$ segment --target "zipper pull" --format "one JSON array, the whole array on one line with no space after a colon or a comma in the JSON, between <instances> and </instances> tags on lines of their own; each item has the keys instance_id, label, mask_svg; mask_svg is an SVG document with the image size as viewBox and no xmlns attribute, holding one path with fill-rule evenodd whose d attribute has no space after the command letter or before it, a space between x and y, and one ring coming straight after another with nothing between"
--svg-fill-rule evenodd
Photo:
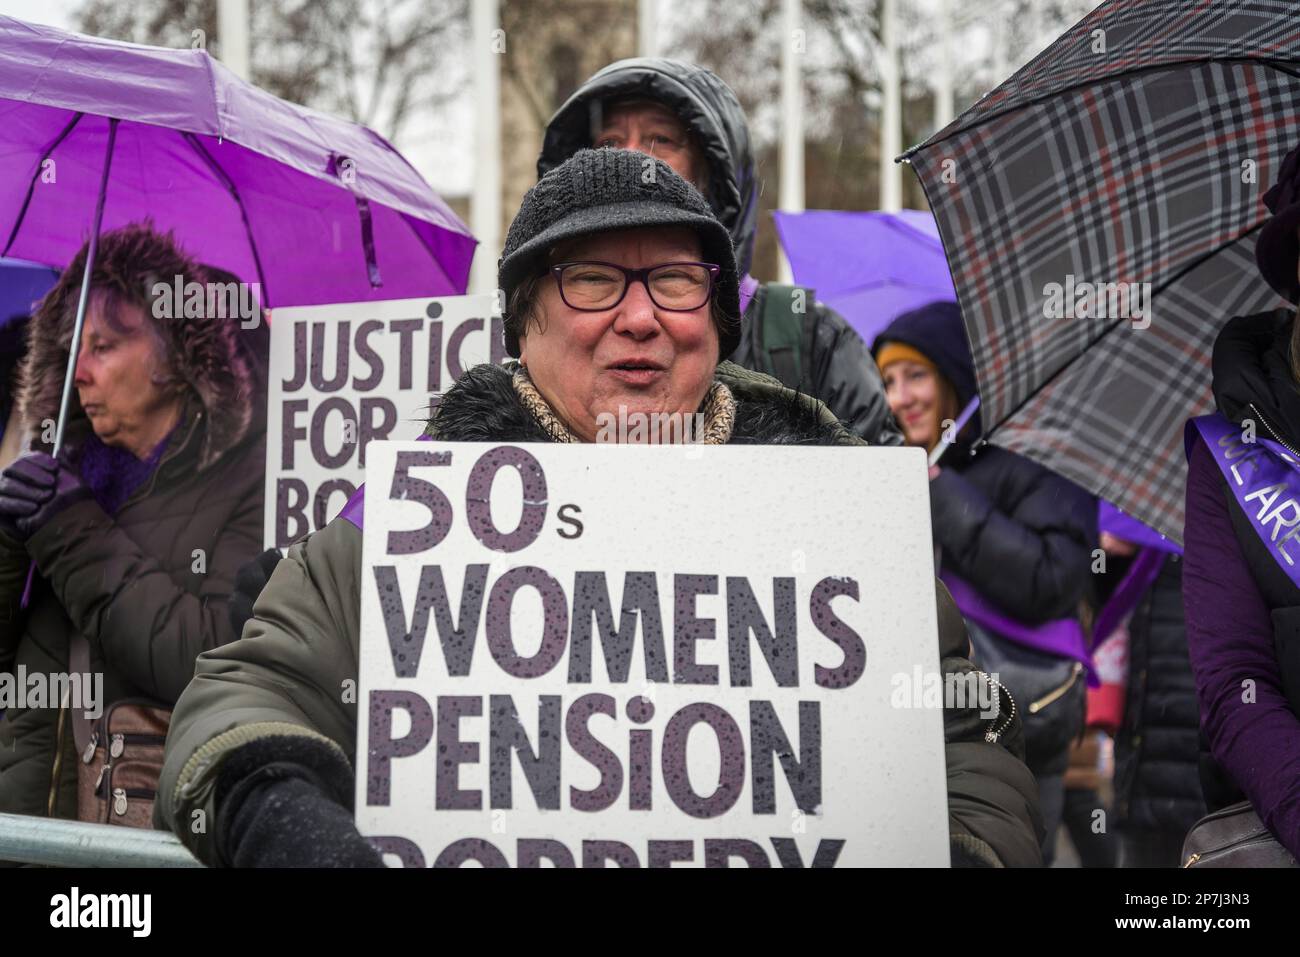
<instances>
[{"instance_id":1,"label":"zipper pull","mask_svg":"<svg viewBox=\"0 0 1300 957\"><path fill-rule=\"evenodd\" d=\"M116 733L111 736L109 753L111 758L117 758L123 753L125 745L124 738L124 734L120 733Z\"/></svg>"},{"instance_id":2,"label":"zipper pull","mask_svg":"<svg viewBox=\"0 0 1300 957\"><path fill-rule=\"evenodd\" d=\"M115 788L113 791L113 810L119 816L124 816L128 807L127 795L124 788Z\"/></svg>"},{"instance_id":3,"label":"zipper pull","mask_svg":"<svg viewBox=\"0 0 1300 957\"><path fill-rule=\"evenodd\" d=\"M105 763L101 768L97 776L94 787L94 792L97 796L99 794L106 774L112 765Z\"/></svg>"},{"instance_id":4,"label":"zipper pull","mask_svg":"<svg viewBox=\"0 0 1300 957\"><path fill-rule=\"evenodd\" d=\"M95 751L97 746L98 732L93 732L82 755L82 759L83 763L88 764L93 760Z\"/></svg>"}]
</instances>

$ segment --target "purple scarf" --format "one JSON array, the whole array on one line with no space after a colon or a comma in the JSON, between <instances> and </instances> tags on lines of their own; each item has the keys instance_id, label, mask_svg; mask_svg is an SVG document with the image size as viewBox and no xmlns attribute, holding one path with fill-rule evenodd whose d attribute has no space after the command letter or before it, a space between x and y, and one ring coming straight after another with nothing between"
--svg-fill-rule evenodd
<instances>
[{"instance_id":1,"label":"purple scarf","mask_svg":"<svg viewBox=\"0 0 1300 957\"><path fill-rule=\"evenodd\" d=\"M170 440L176 432L175 427L156 446L144 460L140 460L131 452L123 448L106 446L94 433L83 443L78 470L95 500L108 515L114 515L154 473Z\"/></svg>"}]
</instances>

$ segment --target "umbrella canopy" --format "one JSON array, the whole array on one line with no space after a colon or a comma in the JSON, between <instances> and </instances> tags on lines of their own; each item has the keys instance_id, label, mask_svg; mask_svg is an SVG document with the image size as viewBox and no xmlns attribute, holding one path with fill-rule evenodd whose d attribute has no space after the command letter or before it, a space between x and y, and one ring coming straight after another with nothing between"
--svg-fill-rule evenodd
<instances>
[{"instance_id":1,"label":"umbrella canopy","mask_svg":"<svg viewBox=\"0 0 1300 957\"><path fill-rule=\"evenodd\" d=\"M868 345L898 315L937 300L954 301L956 295L934 216L927 211L903 210L897 213L816 210L799 213L774 212L777 230L796 282L814 289L819 299L843 315Z\"/></svg>"},{"instance_id":2,"label":"umbrella canopy","mask_svg":"<svg viewBox=\"0 0 1300 957\"><path fill-rule=\"evenodd\" d=\"M1273 308L1281 302L1260 276L1254 262L1254 240L1268 213L1259 199L1300 137L1300 35L1293 4L1264 0L1112 0L1105 2L994 91L908 155L938 220L971 342L988 438L1062 473L1177 542L1182 542L1185 420L1212 410L1210 356L1216 333L1230 316Z\"/></svg>"},{"instance_id":3,"label":"umbrella canopy","mask_svg":"<svg viewBox=\"0 0 1300 957\"><path fill-rule=\"evenodd\" d=\"M165 49L91 38L0 16L0 253L63 267L88 238L110 141L110 123L117 120L103 213L104 231L149 217L200 260L262 285L262 304L280 306L463 293L475 243L466 227L390 144L366 128L279 99L243 81L203 51Z\"/></svg>"}]
</instances>

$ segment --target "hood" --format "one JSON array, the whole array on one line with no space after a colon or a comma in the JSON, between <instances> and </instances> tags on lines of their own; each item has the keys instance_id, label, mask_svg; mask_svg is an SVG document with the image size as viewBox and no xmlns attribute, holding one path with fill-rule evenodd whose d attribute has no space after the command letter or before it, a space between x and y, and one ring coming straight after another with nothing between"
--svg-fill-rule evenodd
<instances>
[{"instance_id":1,"label":"hood","mask_svg":"<svg viewBox=\"0 0 1300 957\"><path fill-rule=\"evenodd\" d=\"M878 355L881 348L887 342L898 342L912 347L932 361L940 373L955 389L959 410L963 409L977 393L977 384L967 336L959 307L955 302L937 301L899 315L877 337L872 345L873 357ZM981 416L977 410L961 434L967 441L982 434Z\"/></svg>"},{"instance_id":2,"label":"hood","mask_svg":"<svg viewBox=\"0 0 1300 957\"><path fill-rule=\"evenodd\" d=\"M187 384L185 399L187 407L200 406L206 422L197 467L204 469L232 448L264 429L265 359L257 347L268 336L263 323L251 331L242 330L238 319L179 318L175 320L159 319L160 333L174 357L176 375ZM27 353L22 362L16 396L23 419L39 434L41 421L57 421L85 257L84 247L40 304L30 321ZM95 265L94 284L105 284L139 274L139 264L133 261L134 246L130 241L110 244L111 255L100 256ZM89 433L90 425L74 388L70 400L66 433L71 448ZM206 277L208 273L192 262L185 270L185 276Z\"/></svg>"},{"instance_id":3,"label":"hood","mask_svg":"<svg viewBox=\"0 0 1300 957\"><path fill-rule=\"evenodd\" d=\"M1232 422L1239 424L1255 415L1252 404L1271 428L1280 431L1280 439L1294 447L1300 443L1300 390L1291 374L1290 343L1295 313L1289 308L1280 308L1270 312L1233 318L1224 327L1215 342L1212 361L1214 398L1219 411ZM1263 426L1260 430L1267 438L1269 429Z\"/></svg>"},{"instance_id":4,"label":"hood","mask_svg":"<svg viewBox=\"0 0 1300 957\"><path fill-rule=\"evenodd\" d=\"M904 313L893 320L877 337L872 346L873 356L877 355L884 344L891 341L909 345L930 359L955 389L960 407L964 407L977 392L973 362L959 306L954 302L941 301Z\"/></svg>"},{"instance_id":5,"label":"hood","mask_svg":"<svg viewBox=\"0 0 1300 957\"><path fill-rule=\"evenodd\" d=\"M673 110L690 129L707 156L710 178L707 200L731 236L741 276L747 274L751 265L758 213L758 184L748 128L743 110L731 89L709 70L683 62L664 58L635 58L614 62L593 75L559 108L547 126L538 165L539 178L583 148L590 148L605 102L636 97L661 103Z\"/></svg>"}]
</instances>

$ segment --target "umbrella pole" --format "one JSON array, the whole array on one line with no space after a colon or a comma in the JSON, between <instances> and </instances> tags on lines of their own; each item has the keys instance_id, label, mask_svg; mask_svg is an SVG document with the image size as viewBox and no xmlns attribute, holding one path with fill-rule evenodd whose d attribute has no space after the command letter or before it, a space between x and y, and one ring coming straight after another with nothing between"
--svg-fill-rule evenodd
<instances>
[{"instance_id":1,"label":"umbrella pole","mask_svg":"<svg viewBox=\"0 0 1300 957\"><path fill-rule=\"evenodd\" d=\"M74 379L97 250L118 123L118 119L110 117L107 146L92 228L89 239L86 259L71 342L52 454L56 459L61 451Z\"/></svg>"},{"instance_id":2,"label":"umbrella pole","mask_svg":"<svg viewBox=\"0 0 1300 957\"><path fill-rule=\"evenodd\" d=\"M117 118L110 118L108 140L92 229L90 234L77 311L75 320L52 453L56 460L61 450L85 316L96 255L118 122ZM34 561L30 565L22 596L20 600L20 607L26 609L30 599L36 566Z\"/></svg>"}]
</instances>

